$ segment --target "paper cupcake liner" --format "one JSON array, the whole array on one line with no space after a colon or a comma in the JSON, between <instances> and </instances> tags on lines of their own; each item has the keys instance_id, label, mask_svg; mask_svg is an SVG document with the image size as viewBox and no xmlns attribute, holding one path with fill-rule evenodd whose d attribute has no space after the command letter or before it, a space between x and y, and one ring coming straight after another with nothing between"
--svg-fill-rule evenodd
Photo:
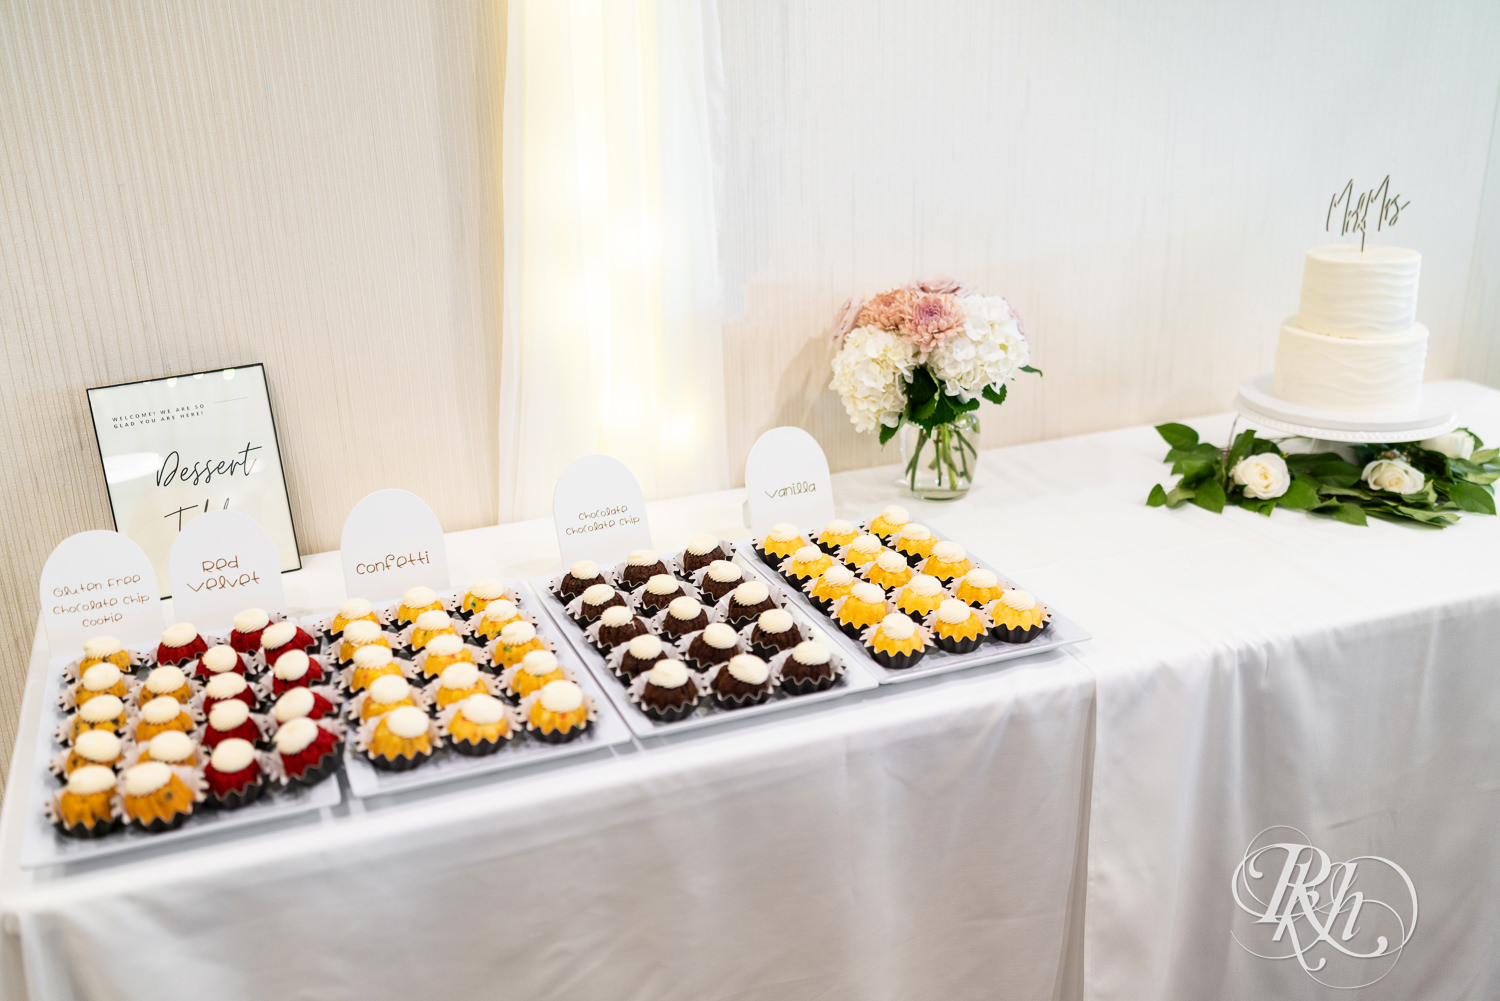
<instances>
[{"instance_id":1,"label":"paper cupcake liner","mask_svg":"<svg viewBox=\"0 0 1500 1001\"><path fill-rule=\"evenodd\" d=\"M112 795L110 802L110 817L92 825L78 824L71 825L64 822L58 811L58 805L63 790L59 789L47 797L42 808L45 820L65 836L82 839L95 839L104 837L123 827L123 814L120 795L117 788Z\"/></svg>"},{"instance_id":2,"label":"paper cupcake liner","mask_svg":"<svg viewBox=\"0 0 1500 1001\"><path fill-rule=\"evenodd\" d=\"M644 692L648 679L647 675L643 674L634 679L627 689L627 697L633 706L651 719L665 723L676 722L694 715L708 694L707 682L701 674L690 671L686 685L692 688L693 700L681 706L665 709L647 704L644 700Z\"/></svg>"},{"instance_id":3,"label":"paper cupcake liner","mask_svg":"<svg viewBox=\"0 0 1500 1001\"><path fill-rule=\"evenodd\" d=\"M690 649L693 642L700 637L703 630L697 630L676 641L667 644L667 648L681 661L694 672L706 672L721 663L725 663L731 657L737 654L749 652L749 645L744 639L742 633L737 633L737 645L728 654L723 661L701 661L691 654Z\"/></svg>"},{"instance_id":4,"label":"paper cupcake liner","mask_svg":"<svg viewBox=\"0 0 1500 1001\"><path fill-rule=\"evenodd\" d=\"M871 642L878 626L868 627L859 638L865 653L878 664L890 670L904 670L916 665L924 656L933 643L932 633L918 621L916 625L917 632L923 641L923 646L915 651L899 653L890 653L876 650Z\"/></svg>"},{"instance_id":5,"label":"paper cupcake liner","mask_svg":"<svg viewBox=\"0 0 1500 1001\"><path fill-rule=\"evenodd\" d=\"M679 578L674 578L678 591L668 596L649 595L644 584L630 592L628 596L632 608L643 617L651 617L665 611L672 600L683 595L702 603L702 595L699 589L692 584ZM661 602L653 607L651 602Z\"/></svg>"},{"instance_id":6,"label":"paper cupcake liner","mask_svg":"<svg viewBox=\"0 0 1500 1001\"><path fill-rule=\"evenodd\" d=\"M278 772L281 784L291 786L312 787L329 777L339 766L344 742L340 740L312 767L295 776L288 773L277 755Z\"/></svg>"},{"instance_id":7,"label":"paper cupcake liner","mask_svg":"<svg viewBox=\"0 0 1500 1001\"><path fill-rule=\"evenodd\" d=\"M221 795L215 793L210 789L207 796L207 802L210 807L227 811L238 809L261 799L266 792L270 782L264 763L262 766L261 773L251 784L242 788L231 790Z\"/></svg>"},{"instance_id":8,"label":"paper cupcake liner","mask_svg":"<svg viewBox=\"0 0 1500 1001\"><path fill-rule=\"evenodd\" d=\"M634 677L626 673L623 668L623 660L628 651L628 645L623 645L611 651L605 658L606 665L612 676L622 683L628 686ZM675 651L675 643L664 639L662 657L657 659L670 659Z\"/></svg>"},{"instance_id":9,"label":"paper cupcake liner","mask_svg":"<svg viewBox=\"0 0 1500 1001\"><path fill-rule=\"evenodd\" d=\"M179 812L167 821L157 818L145 824L123 812L125 797L124 779L123 774L117 777L116 791L126 823L138 829L154 834L176 829L184 823L206 799L205 784L200 769L168 765L169 770L181 780L193 796L194 809Z\"/></svg>"},{"instance_id":10,"label":"paper cupcake liner","mask_svg":"<svg viewBox=\"0 0 1500 1001\"><path fill-rule=\"evenodd\" d=\"M1034 627L1010 627L996 626L991 629L989 635L992 639L1002 642L1017 644L1027 643L1044 633L1051 623L1050 619Z\"/></svg>"},{"instance_id":11,"label":"paper cupcake liner","mask_svg":"<svg viewBox=\"0 0 1500 1001\"><path fill-rule=\"evenodd\" d=\"M513 706L506 705L505 710L509 724L505 735L497 739L475 742L455 739L450 731L451 723L461 704L454 704L439 711L437 719L438 734L446 741L446 746L458 754L473 757L487 756L496 752L510 743L522 729L518 714Z\"/></svg>"},{"instance_id":12,"label":"paper cupcake liner","mask_svg":"<svg viewBox=\"0 0 1500 1001\"><path fill-rule=\"evenodd\" d=\"M517 674L522 671L522 665L518 663L507 669L500 675L500 686L497 694L503 699L514 704L525 698L515 691L514 682ZM564 680L577 682L573 669L559 659L558 666L562 672Z\"/></svg>"},{"instance_id":13,"label":"paper cupcake liner","mask_svg":"<svg viewBox=\"0 0 1500 1001\"><path fill-rule=\"evenodd\" d=\"M748 624L753 624L764 611L784 607L776 587L767 586L770 605L747 614L741 607L732 605L732 593L727 595L714 606L711 612L711 621L720 621L728 623L738 630ZM737 611L731 613L732 606Z\"/></svg>"},{"instance_id":14,"label":"paper cupcake liner","mask_svg":"<svg viewBox=\"0 0 1500 1001\"><path fill-rule=\"evenodd\" d=\"M344 707L344 714L351 728L359 731L367 721L362 719L360 715L369 698L367 690L358 694L346 703ZM417 707L430 714L432 713L432 705L431 700L427 694L427 687L412 685L412 698ZM382 713L370 718L370 721L377 720Z\"/></svg>"},{"instance_id":15,"label":"paper cupcake liner","mask_svg":"<svg viewBox=\"0 0 1500 1001\"><path fill-rule=\"evenodd\" d=\"M845 635L857 641L862 641L862 636L865 630L874 627L843 622L838 617L848 596L834 600L827 614L832 625ZM889 602L887 602L887 612L889 612Z\"/></svg>"},{"instance_id":16,"label":"paper cupcake liner","mask_svg":"<svg viewBox=\"0 0 1500 1001\"><path fill-rule=\"evenodd\" d=\"M927 630L931 643L940 650L952 654L968 654L979 648L988 638L994 624L987 612L981 609L975 612L979 619L981 628L979 633L973 637L960 638L943 636L936 627L938 622L936 611L929 613L919 621Z\"/></svg>"},{"instance_id":17,"label":"paper cupcake liner","mask_svg":"<svg viewBox=\"0 0 1500 1001\"><path fill-rule=\"evenodd\" d=\"M715 705L727 710L732 710L762 704L770 700L778 687L780 679L775 667L770 667L767 679L762 690L744 695L725 695L715 690L713 683L719 674L727 669L727 664L717 665L704 676L707 693Z\"/></svg>"},{"instance_id":18,"label":"paper cupcake liner","mask_svg":"<svg viewBox=\"0 0 1500 1001\"><path fill-rule=\"evenodd\" d=\"M751 653L768 661L782 653L788 651L804 640L808 638L802 625L794 619L792 630L794 639L790 646L782 647L770 645L754 640L753 636L757 623L752 623L742 627L739 634L743 644Z\"/></svg>"},{"instance_id":19,"label":"paper cupcake liner","mask_svg":"<svg viewBox=\"0 0 1500 1001\"><path fill-rule=\"evenodd\" d=\"M581 597L582 590L570 597L564 596L561 592L561 585L568 575L568 572L548 577L545 588L548 594L566 607ZM600 578L594 583L605 583L618 590L619 586L618 580L606 567L600 567Z\"/></svg>"},{"instance_id":20,"label":"paper cupcake liner","mask_svg":"<svg viewBox=\"0 0 1500 1001\"><path fill-rule=\"evenodd\" d=\"M628 562L623 561L610 566L609 570L617 584L619 590L629 593L636 591L646 583L645 578L638 581L627 578L626 573ZM667 557L657 555L662 568L652 572L673 574L673 570Z\"/></svg>"},{"instance_id":21,"label":"paper cupcake liner","mask_svg":"<svg viewBox=\"0 0 1500 1001\"><path fill-rule=\"evenodd\" d=\"M565 613L577 624L583 629L597 620L598 614L589 619L584 612L582 595L565 604L564 609ZM614 585L611 585L615 594L621 600L617 603L623 605L633 611L637 610L627 594ZM599 608L599 614L602 614L603 608ZM609 604L602 607L610 607Z\"/></svg>"},{"instance_id":22,"label":"paper cupcake liner","mask_svg":"<svg viewBox=\"0 0 1500 1001\"><path fill-rule=\"evenodd\" d=\"M788 676L786 669L792 653L790 649L777 655L769 662L776 677L780 691L791 696L805 695L827 690L840 683L846 672L845 663L838 653L830 649L829 673L827 677L819 677L809 678Z\"/></svg>"},{"instance_id":23,"label":"paper cupcake liner","mask_svg":"<svg viewBox=\"0 0 1500 1001\"><path fill-rule=\"evenodd\" d=\"M708 625L718 621L723 621L715 608L706 605L702 608L706 614L706 621L694 624L684 632L675 632L668 629L669 610L663 610L647 619L647 624L651 631L662 638L667 644L674 644L682 638L692 633L700 631Z\"/></svg>"},{"instance_id":24,"label":"paper cupcake liner","mask_svg":"<svg viewBox=\"0 0 1500 1001\"><path fill-rule=\"evenodd\" d=\"M594 699L588 691L583 690L583 703L587 710L587 715L584 723L568 731L557 731L543 732L532 723L530 718L531 708L539 697L539 692L526 696L519 705L518 712L528 736L547 743L566 743L592 730L597 720L598 712Z\"/></svg>"},{"instance_id":25,"label":"paper cupcake liner","mask_svg":"<svg viewBox=\"0 0 1500 1001\"><path fill-rule=\"evenodd\" d=\"M706 563L701 567L690 570L687 566L688 553L685 549L670 556L667 561L670 569L683 580L689 580L708 568ZM734 553L734 548L730 541L719 539L715 550L701 558L706 558L711 562L717 559L732 560Z\"/></svg>"},{"instance_id":26,"label":"paper cupcake liner","mask_svg":"<svg viewBox=\"0 0 1500 1001\"><path fill-rule=\"evenodd\" d=\"M732 582L720 583L709 579L707 567L693 573L689 581L701 592L703 604L716 607L734 588L748 579L742 571L740 578ZM719 594L714 593L714 588L728 588Z\"/></svg>"},{"instance_id":27,"label":"paper cupcake liner","mask_svg":"<svg viewBox=\"0 0 1500 1001\"><path fill-rule=\"evenodd\" d=\"M613 645L604 643L599 637L602 630L602 622L596 621L584 630L584 637L596 651L605 656L616 646L625 645L629 640ZM644 632L650 632L650 625L638 614L634 614L632 620L641 622Z\"/></svg>"},{"instance_id":28,"label":"paper cupcake liner","mask_svg":"<svg viewBox=\"0 0 1500 1001\"><path fill-rule=\"evenodd\" d=\"M353 664L340 670L337 675L336 681L344 700L354 697L357 693L351 688L355 669ZM412 661L396 658L392 661L399 667L402 676L411 682L418 678L418 673L415 665ZM316 690L321 686L306 686Z\"/></svg>"}]
</instances>

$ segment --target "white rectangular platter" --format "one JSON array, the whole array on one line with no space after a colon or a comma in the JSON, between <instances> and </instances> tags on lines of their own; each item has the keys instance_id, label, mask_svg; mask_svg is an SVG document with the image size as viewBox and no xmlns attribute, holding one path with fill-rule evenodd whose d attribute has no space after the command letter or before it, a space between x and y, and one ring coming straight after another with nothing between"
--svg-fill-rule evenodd
<instances>
[{"instance_id":1,"label":"white rectangular platter","mask_svg":"<svg viewBox=\"0 0 1500 1001\"><path fill-rule=\"evenodd\" d=\"M352 740L345 745L345 774L352 794L363 799L479 776L503 773L568 758L608 752L617 746L631 743L631 731L588 670L574 671L578 683L598 708L592 727L574 740L560 744L545 743L522 732L493 754L471 758L442 748L432 760L410 770L397 772L378 769L354 749ZM519 594L521 609L535 617L538 634L554 643L566 665L572 645L557 633L537 596L524 582L505 582Z\"/></svg>"},{"instance_id":2,"label":"white rectangular platter","mask_svg":"<svg viewBox=\"0 0 1500 1001\"><path fill-rule=\"evenodd\" d=\"M878 679L879 684L895 684L1033 656L1092 639L1088 632L1037 594L1036 598L1051 612L1051 624L1043 634L1024 644L987 641L974 651L964 654L954 654L932 647L915 666L900 670L886 669L871 658L860 643L836 628L803 592L792 587L756 553L751 539L735 543L737 557L790 605L821 625L849 662L858 664ZM995 570L971 552L970 558L976 566L990 569L1002 581L1013 587L1022 587L1020 583Z\"/></svg>"},{"instance_id":3,"label":"white rectangular platter","mask_svg":"<svg viewBox=\"0 0 1500 1001\"><path fill-rule=\"evenodd\" d=\"M672 723L654 720L631 702L625 688L610 672L604 658L588 640L549 588L551 578L537 577L529 582L557 632L563 635L580 661L584 664L637 737L648 738L694 731L839 699L877 687L876 679L865 669L867 663L850 658L832 636L833 632L800 608L779 600L805 633L827 645L845 665L844 675L828 690L802 695L775 694L768 702L731 710L722 709L705 700L694 714ZM749 574L755 571L741 558L736 558Z\"/></svg>"},{"instance_id":4,"label":"white rectangular platter","mask_svg":"<svg viewBox=\"0 0 1500 1001\"><path fill-rule=\"evenodd\" d=\"M343 797L338 778L332 774L314 786L272 790L256 802L232 811L219 810L200 804L191 817L175 830L153 834L129 827L97 839L71 838L60 833L45 819L44 802L62 785L48 769L48 763L63 747L54 740L54 732L62 717L58 704L66 658L50 664L36 744L32 786L26 807L27 813L18 866L29 869L108 858L164 845L174 845L202 837L284 820L339 804Z\"/></svg>"}]
</instances>

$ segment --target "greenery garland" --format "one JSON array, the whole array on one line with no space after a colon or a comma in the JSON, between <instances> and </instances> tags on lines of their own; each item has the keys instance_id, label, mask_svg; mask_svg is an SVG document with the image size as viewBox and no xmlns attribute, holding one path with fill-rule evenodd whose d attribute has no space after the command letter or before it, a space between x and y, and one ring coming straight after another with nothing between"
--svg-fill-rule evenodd
<instances>
[{"instance_id":1,"label":"greenery garland","mask_svg":"<svg viewBox=\"0 0 1500 1001\"><path fill-rule=\"evenodd\" d=\"M1353 445L1354 462L1335 452L1287 453L1276 443L1249 430L1233 435L1229 449L1200 441L1196 430L1177 422L1155 428L1170 447L1164 459L1180 479L1169 490L1157 483L1148 495L1147 506L1174 508L1189 502L1217 514L1230 504L1268 516L1278 507L1327 515L1350 524L1365 525L1369 516L1442 528L1460 521L1461 512L1496 514L1492 483L1500 478L1500 449L1485 447L1477 435L1465 428L1435 441L1456 442L1465 434L1472 438L1472 447L1438 450L1423 443Z\"/></svg>"}]
</instances>

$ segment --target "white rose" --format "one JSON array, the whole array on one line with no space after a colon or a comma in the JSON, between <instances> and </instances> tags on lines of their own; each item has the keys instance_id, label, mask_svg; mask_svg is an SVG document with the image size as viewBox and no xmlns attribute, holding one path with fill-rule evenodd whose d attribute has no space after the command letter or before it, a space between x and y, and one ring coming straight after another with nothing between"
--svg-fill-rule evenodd
<instances>
[{"instance_id":1,"label":"white rose","mask_svg":"<svg viewBox=\"0 0 1500 1001\"><path fill-rule=\"evenodd\" d=\"M1384 490L1403 495L1413 494L1421 490L1425 484L1425 476L1404 460L1397 458L1376 459L1366 465L1361 476L1372 488Z\"/></svg>"},{"instance_id":2,"label":"white rose","mask_svg":"<svg viewBox=\"0 0 1500 1001\"><path fill-rule=\"evenodd\" d=\"M1418 443L1422 448L1438 452L1449 458L1469 460L1475 450L1475 440L1470 432L1460 430L1424 440Z\"/></svg>"},{"instance_id":3,"label":"white rose","mask_svg":"<svg viewBox=\"0 0 1500 1001\"><path fill-rule=\"evenodd\" d=\"M1278 498L1285 494L1290 485L1291 476L1284 458L1276 453L1264 453L1243 458L1232 470L1233 481L1243 487L1246 495L1258 499L1265 500Z\"/></svg>"}]
</instances>

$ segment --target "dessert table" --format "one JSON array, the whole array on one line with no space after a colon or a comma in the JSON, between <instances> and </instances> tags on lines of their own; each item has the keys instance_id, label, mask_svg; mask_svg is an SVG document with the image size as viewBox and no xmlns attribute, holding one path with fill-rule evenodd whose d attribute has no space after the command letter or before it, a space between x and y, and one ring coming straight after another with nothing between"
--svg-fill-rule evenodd
<instances>
[{"instance_id":1,"label":"dessert table","mask_svg":"<svg viewBox=\"0 0 1500 1001\"><path fill-rule=\"evenodd\" d=\"M959 504L909 502L913 516L954 537L1076 618L1095 638L1069 651L861 694L838 702L499 779L351 804L261 833L79 870L19 870L17 841L44 654L36 654L0 831L0 994L42 999L216 996L630 998L1247 998L1315 996L1321 980L1370 998L1490 996L1500 991L1500 904L1493 892L1500 869L1500 682L1495 673L1500 603L1500 520L1475 515L1444 531L1377 522L1363 529L1299 513L1147 509L1149 487L1168 478L1156 432L1140 427L983 452L974 493ZM556 566L549 522L531 522L450 535L455 580L489 571L527 578ZM736 537L742 491L651 504L656 540L664 549L701 530ZM861 517L901 496L891 467L836 475L839 514ZM324 554L285 580L292 603L309 608L343 596L334 560ZM1248 851L1272 843L1293 846L1312 871L1256 855L1278 898L1238 893ZM1500 442L1500 392L1467 386L1463 423ZM1368 960L1351 955L1391 928L1404 947ZM1186 422L1222 442L1232 418L1218 415ZM1319 872L1318 856L1350 866Z\"/></svg>"}]
</instances>

